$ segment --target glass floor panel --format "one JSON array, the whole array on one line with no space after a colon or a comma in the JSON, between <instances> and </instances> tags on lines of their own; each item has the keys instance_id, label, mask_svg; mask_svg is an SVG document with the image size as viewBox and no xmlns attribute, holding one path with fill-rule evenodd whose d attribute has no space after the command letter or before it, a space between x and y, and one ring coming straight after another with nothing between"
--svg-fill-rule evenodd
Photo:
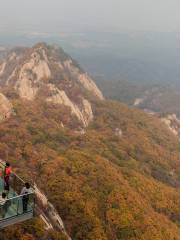
<instances>
[{"instance_id":1,"label":"glass floor panel","mask_svg":"<svg viewBox=\"0 0 180 240\"><path fill-rule=\"evenodd\" d=\"M11 187L10 190L8 194L8 198L6 203L6 207L2 208L1 206L0 211L0 220L8 219L9 218L19 215L21 215L28 212L33 211L33 208L34 200L32 197L32 195L29 195L28 198L27 210L24 213L23 210L23 196L18 196L18 195ZM0 178L0 193L1 195L4 190L4 184L3 179Z\"/></svg>"}]
</instances>

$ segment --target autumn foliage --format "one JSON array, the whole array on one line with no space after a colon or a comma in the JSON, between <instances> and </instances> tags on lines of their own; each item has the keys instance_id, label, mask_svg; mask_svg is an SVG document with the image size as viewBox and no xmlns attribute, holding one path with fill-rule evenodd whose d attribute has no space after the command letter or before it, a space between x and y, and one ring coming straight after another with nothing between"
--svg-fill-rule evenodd
<instances>
[{"instance_id":1,"label":"autumn foliage","mask_svg":"<svg viewBox=\"0 0 180 240\"><path fill-rule=\"evenodd\" d=\"M107 101L96 103L94 107L95 118L84 134L80 130L76 119L70 116L69 112L63 107L57 110L57 106L47 104L31 103L14 100L15 115L0 125L0 158L6 158L8 153L8 157L15 170L24 178L36 182L45 193L61 215L68 232L73 240L180 240L180 194L179 190L180 182L180 141L174 136L157 119L137 110L131 109L124 105L115 102ZM17 240L42 240L46 239L59 240L66 239L61 233L45 231L42 223L38 217L31 221L15 226L0 233L0 239ZM63 121L65 127L61 126Z\"/></svg>"}]
</instances>

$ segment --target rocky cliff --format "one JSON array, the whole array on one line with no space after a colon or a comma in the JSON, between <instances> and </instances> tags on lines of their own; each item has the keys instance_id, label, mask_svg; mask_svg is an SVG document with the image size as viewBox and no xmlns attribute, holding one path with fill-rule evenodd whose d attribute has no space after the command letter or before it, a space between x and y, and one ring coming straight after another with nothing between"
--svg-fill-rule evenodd
<instances>
[{"instance_id":1,"label":"rocky cliff","mask_svg":"<svg viewBox=\"0 0 180 240\"><path fill-rule=\"evenodd\" d=\"M2 121L10 117L13 112L13 107L10 101L1 93L0 94L0 121Z\"/></svg>"},{"instance_id":2,"label":"rocky cliff","mask_svg":"<svg viewBox=\"0 0 180 240\"><path fill-rule=\"evenodd\" d=\"M177 117L176 114L170 114L161 118L162 122L164 122L172 133L177 136L180 136L180 121Z\"/></svg>"},{"instance_id":3,"label":"rocky cliff","mask_svg":"<svg viewBox=\"0 0 180 240\"><path fill-rule=\"evenodd\" d=\"M70 108L71 112L82 124L85 128L93 120L93 111L91 101L92 99L103 100L103 96L99 89L87 73L83 71L77 63L61 49L41 43L31 48L17 48L10 51L7 55L0 63L0 81L1 87L11 87L17 92L20 98L30 101L36 100L40 98L47 102L58 105L64 105Z\"/></svg>"}]
</instances>

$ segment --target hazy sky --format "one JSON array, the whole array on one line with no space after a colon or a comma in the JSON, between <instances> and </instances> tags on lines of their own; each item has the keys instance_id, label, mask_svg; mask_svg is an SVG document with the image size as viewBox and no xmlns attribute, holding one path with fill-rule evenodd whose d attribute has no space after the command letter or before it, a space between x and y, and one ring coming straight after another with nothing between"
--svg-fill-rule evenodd
<instances>
[{"instance_id":1,"label":"hazy sky","mask_svg":"<svg viewBox=\"0 0 180 240\"><path fill-rule=\"evenodd\" d=\"M69 30L80 31L83 29L100 29L109 31L114 30L144 30L169 31L180 30L180 0L0 0L0 31L15 31L19 30L32 31L45 31L43 32Z\"/></svg>"}]
</instances>

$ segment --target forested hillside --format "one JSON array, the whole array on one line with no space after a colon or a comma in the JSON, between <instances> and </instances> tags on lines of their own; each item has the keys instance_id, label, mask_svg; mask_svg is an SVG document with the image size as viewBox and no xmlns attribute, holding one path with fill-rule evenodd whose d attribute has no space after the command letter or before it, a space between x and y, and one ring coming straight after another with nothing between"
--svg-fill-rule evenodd
<instances>
[{"instance_id":1,"label":"forested hillside","mask_svg":"<svg viewBox=\"0 0 180 240\"><path fill-rule=\"evenodd\" d=\"M180 182L180 171L179 167L180 151L180 141L166 129L158 119L149 116L139 110L133 110L120 103L108 101L93 102L94 120L84 132L78 130L76 120L72 121L66 108L53 104L38 102L28 102L16 98L12 99L15 115L0 125L0 152L1 158L5 158L8 150L10 161L17 172L23 177L35 181L38 185L47 195L50 201L54 204L64 221L68 232L73 240L95 240L123 239L154 240L179 240L180 234L180 194L179 190ZM32 221L6 229L0 233L0 239L24 239L38 240L43 239L66 239L60 233L44 231L39 218ZM67 123L64 128L60 123L63 119Z\"/></svg>"},{"instance_id":2,"label":"forested hillside","mask_svg":"<svg viewBox=\"0 0 180 240\"><path fill-rule=\"evenodd\" d=\"M7 160L12 164L12 168L24 179L36 184L54 206L62 218L68 233L73 240L180 240L180 140L158 118L149 115L140 110L134 109L118 102L105 100L102 94L93 81L83 69L61 49L41 43L31 48L17 48L9 52L2 60L0 64L1 74L0 73L1 97L0 113L1 118L0 129L0 158ZM63 233L53 230L46 230L43 221L37 216L33 220L0 231L0 240L66 240L67 238Z\"/></svg>"}]
</instances>

